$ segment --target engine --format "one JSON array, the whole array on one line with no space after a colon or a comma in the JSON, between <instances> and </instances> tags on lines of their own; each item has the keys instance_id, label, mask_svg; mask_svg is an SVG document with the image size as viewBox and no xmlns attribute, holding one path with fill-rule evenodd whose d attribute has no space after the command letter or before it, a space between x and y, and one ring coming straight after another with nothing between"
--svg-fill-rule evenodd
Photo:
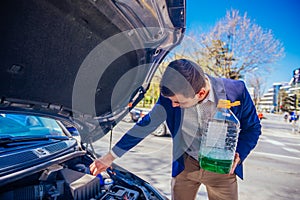
<instances>
[{"instance_id":1,"label":"engine","mask_svg":"<svg viewBox=\"0 0 300 200\"><path fill-rule=\"evenodd\" d=\"M153 200L160 199L165 199L152 187L146 182L132 174L118 167L111 168L97 176L90 175L89 169L89 165L85 163L77 163L73 161L62 164L55 164L48 167L40 172L14 182L6 186L0 190L0 199L21 200L42 200L46 199L53 200L67 199L84 200L128 200L149 199Z\"/></svg>"}]
</instances>

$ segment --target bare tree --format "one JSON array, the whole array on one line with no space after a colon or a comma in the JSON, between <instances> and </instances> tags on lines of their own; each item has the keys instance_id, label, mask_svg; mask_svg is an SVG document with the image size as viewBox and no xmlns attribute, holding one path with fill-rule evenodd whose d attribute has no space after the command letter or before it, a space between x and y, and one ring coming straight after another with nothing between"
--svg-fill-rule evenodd
<instances>
[{"instance_id":1,"label":"bare tree","mask_svg":"<svg viewBox=\"0 0 300 200\"><path fill-rule=\"evenodd\" d=\"M253 101L256 107L258 106L259 101L263 95L265 88L265 82L264 77L261 76L257 73L251 73L253 74L249 74L247 78L247 82L249 87L253 88Z\"/></svg>"},{"instance_id":2,"label":"bare tree","mask_svg":"<svg viewBox=\"0 0 300 200\"><path fill-rule=\"evenodd\" d=\"M224 18L217 22L210 32L199 35L196 36L204 48L200 49L195 55L199 61L199 65L201 63L205 65L213 74L217 76L235 79L241 78L246 73L258 68L261 72L269 70L268 65L275 62L284 57L284 50L283 45L279 40L275 39L271 30L266 30L254 23L248 18L246 13L241 17L238 10L232 10L227 12L225 18Z\"/></svg>"}]
</instances>

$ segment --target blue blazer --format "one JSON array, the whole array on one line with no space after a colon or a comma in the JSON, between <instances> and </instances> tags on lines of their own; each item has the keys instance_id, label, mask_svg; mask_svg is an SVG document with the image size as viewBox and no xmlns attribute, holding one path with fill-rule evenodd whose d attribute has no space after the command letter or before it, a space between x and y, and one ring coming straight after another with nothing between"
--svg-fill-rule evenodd
<instances>
[{"instance_id":1,"label":"blue blazer","mask_svg":"<svg viewBox=\"0 0 300 200\"><path fill-rule=\"evenodd\" d=\"M186 147L182 138L182 134L181 130L183 119L183 109L179 107L172 107L172 102L167 98L160 96L160 97L156 104L150 112L122 137L112 150L116 155L120 157L150 134L162 123L166 120L167 124L172 136L173 142L173 152L172 175L174 177L184 170L184 157L183 157ZM241 162L234 171L243 180L243 162L249 154L252 149L256 146L259 136L261 133L261 125L257 115L256 109L251 98L245 86L244 82L236 80L209 77L211 85L213 89L216 102L220 99L227 99L232 102L236 101L240 101L241 105L240 106L232 107L231 110L240 121L240 128L241 130L239 134L236 152L238 152L241 160Z\"/></svg>"}]
</instances>

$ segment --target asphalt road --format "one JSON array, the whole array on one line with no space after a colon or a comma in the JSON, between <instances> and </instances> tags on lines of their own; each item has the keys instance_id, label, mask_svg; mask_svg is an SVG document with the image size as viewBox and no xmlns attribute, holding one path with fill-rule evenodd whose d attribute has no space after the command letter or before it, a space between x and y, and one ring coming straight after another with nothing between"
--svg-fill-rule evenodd
<instances>
[{"instance_id":1,"label":"asphalt road","mask_svg":"<svg viewBox=\"0 0 300 200\"><path fill-rule=\"evenodd\" d=\"M300 195L300 155L300 134L296 129L298 125L294 126L288 122L284 122L282 115L265 114L266 118L262 120L263 132L257 146L244 163L244 180L238 180L239 184L239 200L287 200L299 199ZM124 168L132 172L149 182L163 193L170 198L171 168L171 146L172 142L170 137L158 137L150 135L137 146L121 158L117 159L116 163L120 165ZM134 124L130 123L121 122L114 128L112 145ZM95 143L95 150L99 153L107 152L109 148L109 134L99 142ZM205 187L201 185L197 199L207 199Z\"/></svg>"}]
</instances>

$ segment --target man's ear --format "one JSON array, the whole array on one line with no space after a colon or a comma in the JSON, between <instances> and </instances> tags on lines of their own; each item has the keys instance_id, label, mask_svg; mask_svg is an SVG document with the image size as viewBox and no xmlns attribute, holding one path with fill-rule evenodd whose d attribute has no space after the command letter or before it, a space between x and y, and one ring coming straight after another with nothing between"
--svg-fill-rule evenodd
<instances>
[{"instance_id":1,"label":"man's ear","mask_svg":"<svg viewBox=\"0 0 300 200\"><path fill-rule=\"evenodd\" d=\"M199 99L202 99L204 96L205 98L206 92L205 88L201 88L199 92L196 94Z\"/></svg>"}]
</instances>

